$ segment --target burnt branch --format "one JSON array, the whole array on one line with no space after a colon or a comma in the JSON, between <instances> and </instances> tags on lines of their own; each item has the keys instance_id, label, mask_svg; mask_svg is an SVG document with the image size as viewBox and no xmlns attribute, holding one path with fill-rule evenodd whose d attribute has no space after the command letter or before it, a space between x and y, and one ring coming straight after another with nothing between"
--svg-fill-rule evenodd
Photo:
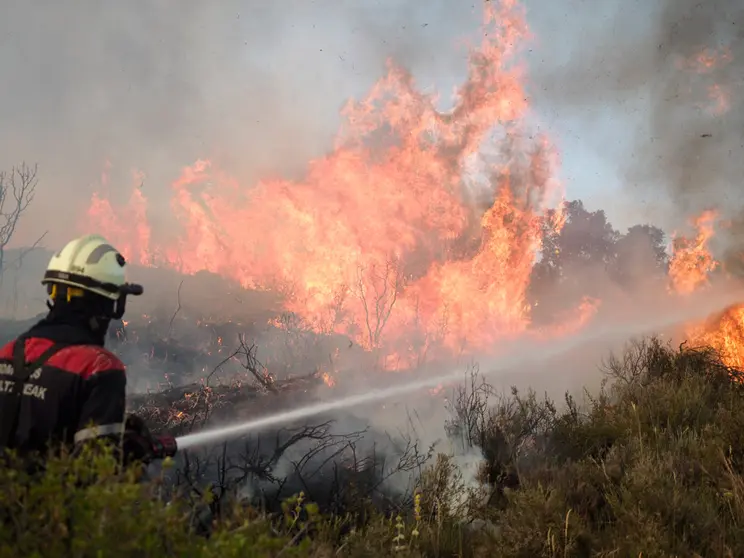
<instances>
[{"instance_id":1,"label":"burnt branch","mask_svg":"<svg viewBox=\"0 0 744 558\"><path fill-rule=\"evenodd\" d=\"M174 321L176 317L180 311L182 307L181 302L181 291L183 284L183 280L181 280L178 287L177 292L177 307L170 319L169 324L167 336L170 339Z\"/></svg>"},{"instance_id":2,"label":"burnt branch","mask_svg":"<svg viewBox=\"0 0 744 558\"><path fill-rule=\"evenodd\" d=\"M184 455L173 479L175 489L200 497L209 489L213 498L212 511L218 515L222 506L242 502L273 512L279 511L284 499L303 490L307 498L325 510L341 513L362 507L366 501L373 500L391 510L412 497L413 479L419 475L433 454L433 446L424 452L410 436L394 441L390 436L383 452L375 445L362 451L367 429L342 434L331 432L332 420L318 424L280 429L273 433L261 433L238 442L223 444L210 450L188 450ZM394 483L398 488L390 490L384 487L395 475L405 475L410 489L401 491L401 482Z\"/></svg>"},{"instance_id":3,"label":"burnt branch","mask_svg":"<svg viewBox=\"0 0 744 558\"><path fill-rule=\"evenodd\" d=\"M494 395L494 389L479 376L479 369L476 364L468 370L466 379L464 384L457 387L453 395L449 409L454 417L445 423L446 432L451 437L459 440L463 450L481 445L483 436L488 427L490 403L489 398Z\"/></svg>"},{"instance_id":4,"label":"burnt branch","mask_svg":"<svg viewBox=\"0 0 744 558\"><path fill-rule=\"evenodd\" d=\"M274 380L264 365L257 359L257 346L254 342L248 345L244 334L239 334L239 348L236 356L240 358L241 366L254 377L260 386L273 393L278 393L274 386Z\"/></svg>"},{"instance_id":5,"label":"burnt branch","mask_svg":"<svg viewBox=\"0 0 744 558\"><path fill-rule=\"evenodd\" d=\"M375 500L392 509L399 504L402 486L406 494L413 485L410 481L431 455L433 449L420 448L418 442L397 433L392 437L378 433L373 439L366 429L342 432L326 416L309 424L273 429L211 447L194 448L176 455L176 467L168 472L167 488L200 502L207 495L213 503L211 511L216 515L227 505L242 505L246 503L278 512L282 501L301 490L324 509L341 513L359 508L369 500ZM316 402L319 389L327 389L316 373L286 378L274 378L257 356L257 346L236 332L239 342L238 348L228 354L220 354L206 369L209 373L203 380L153 393L132 394L128 399L130 410L143 417L156 435L165 431L177 436L215 426L253 419ZM221 369L231 373L240 367L248 373L237 375L231 382L216 382L212 379ZM131 342L137 330L132 330ZM139 329L140 335L149 330Z\"/></svg>"},{"instance_id":6,"label":"burnt branch","mask_svg":"<svg viewBox=\"0 0 744 558\"><path fill-rule=\"evenodd\" d=\"M389 258L382 267L374 263L367 268L359 267L357 273L357 295L362 304L365 318L365 327L370 348L379 348L383 332L388 322L399 295L406 285L400 262L397 258Z\"/></svg>"},{"instance_id":7,"label":"burnt branch","mask_svg":"<svg viewBox=\"0 0 744 558\"><path fill-rule=\"evenodd\" d=\"M346 449L363 435L364 431L341 434L331 433L332 420L318 424L278 430L274 433L263 433L234 444L224 444L218 448L200 451L196 455L190 451L184 452L183 459L176 472L174 480L176 487L184 488L191 493L200 496L204 493L204 486L210 483L216 506L230 498L234 499L241 488L262 486L251 492L259 493L274 508L280 504L284 488L290 477L293 485L298 486L310 496L315 492L313 488L314 478Z\"/></svg>"},{"instance_id":8,"label":"burnt branch","mask_svg":"<svg viewBox=\"0 0 744 558\"><path fill-rule=\"evenodd\" d=\"M209 386L209 383L212 377L226 364L230 361L235 359L239 353L241 349L236 349L229 355L219 362L213 369L205 378L205 385Z\"/></svg>"},{"instance_id":9,"label":"burnt branch","mask_svg":"<svg viewBox=\"0 0 744 558\"><path fill-rule=\"evenodd\" d=\"M238 418L250 419L260 414L275 411L277 407L285 406L289 407L309 401L314 390L323 385L323 381L314 374L309 374L305 376L272 382L270 391L255 382L243 382L237 379L229 383L211 385L205 381L169 388L160 392L133 394L128 398L131 410L144 418L155 432L167 431L177 435L185 434L213 420L234 420Z\"/></svg>"}]
</instances>

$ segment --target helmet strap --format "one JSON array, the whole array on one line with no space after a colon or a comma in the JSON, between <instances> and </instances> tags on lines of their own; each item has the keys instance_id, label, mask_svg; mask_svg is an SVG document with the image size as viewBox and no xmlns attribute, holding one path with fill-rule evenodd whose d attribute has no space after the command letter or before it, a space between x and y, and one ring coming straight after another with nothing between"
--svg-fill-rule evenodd
<instances>
[{"instance_id":1,"label":"helmet strap","mask_svg":"<svg viewBox=\"0 0 744 558\"><path fill-rule=\"evenodd\" d=\"M117 320L121 319L125 313L126 309L126 302L127 294L121 294L119 299L114 302L114 306L111 318Z\"/></svg>"}]
</instances>

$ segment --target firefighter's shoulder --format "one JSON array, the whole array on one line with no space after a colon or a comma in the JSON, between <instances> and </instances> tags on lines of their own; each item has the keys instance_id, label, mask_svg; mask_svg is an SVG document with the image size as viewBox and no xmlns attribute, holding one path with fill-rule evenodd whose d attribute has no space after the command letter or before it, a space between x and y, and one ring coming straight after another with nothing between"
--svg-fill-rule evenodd
<instances>
[{"instance_id":1,"label":"firefighter's shoulder","mask_svg":"<svg viewBox=\"0 0 744 558\"><path fill-rule=\"evenodd\" d=\"M115 354L103 347L96 345L72 345L63 348L49 358L45 365L80 376L86 379L99 373L106 372L125 372L125 365ZM26 361L33 361L44 353L47 349L53 345L53 341L43 338L33 338L26 341ZM0 362L10 363L13 358L15 339L3 346L0 350Z\"/></svg>"},{"instance_id":2,"label":"firefighter's shoulder","mask_svg":"<svg viewBox=\"0 0 744 558\"><path fill-rule=\"evenodd\" d=\"M85 379L103 372L125 372L125 365L117 356L108 350L98 345L81 345L66 346L48 360L47 365L80 376Z\"/></svg>"},{"instance_id":3,"label":"firefighter's shoulder","mask_svg":"<svg viewBox=\"0 0 744 558\"><path fill-rule=\"evenodd\" d=\"M114 354L105 348L95 345L73 345L62 350L49 360L49 365L54 366L79 375L86 379L97 374L104 372L125 372L125 366L121 360Z\"/></svg>"}]
</instances>

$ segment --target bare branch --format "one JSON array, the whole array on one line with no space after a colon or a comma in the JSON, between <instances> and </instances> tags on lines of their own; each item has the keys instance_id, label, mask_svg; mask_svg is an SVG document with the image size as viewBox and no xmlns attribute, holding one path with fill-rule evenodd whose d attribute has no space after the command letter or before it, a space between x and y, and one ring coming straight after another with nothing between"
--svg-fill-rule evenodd
<instances>
[{"instance_id":1,"label":"bare branch","mask_svg":"<svg viewBox=\"0 0 744 558\"><path fill-rule=\"evenodd\" d=\"M267 372L265 367L258 359L256 355L257 351L257 347L255 343L248 346L246 342L244 334L240 334L239 337L240 348L238 352L244 359L242 365L244 369L251 373L261 386L274 393L278 393L274 386L272 377Z\"/></svg>"},{"instance_id":2,"label":"bare branch","mask_svg":"<svg viewBox=\"0 0 744 558\"><path fill-rule=\"evenodd\" d=\"M17 263L22 266L22 264L24 257L39 247L41 243L48 233L48 231L45 231L31 246L24 248L20 251L18 256L9 262L9 264L13 264Z\"/></svg>"},{"instance_id":3,"label":"bare branch","mask_svg":"<svg viewBox=\"0 0 744 558\"><path fill-rule=\"evenodd\" d=\"M31 252L38 248L38 247L49 231L45 231L32 245L21 250L16 258L9 262L9 266L13 266L16 270L20 270L23 265L23 259ZM15 318L18 307L18 293L19 273L15 273L13 276L13 294L11 315ZM0 285L4 284L4 274L0 272Z\"/></svg>"},{"instance_id":4,"label":"bare branch","mask_svg":"<svg viewBox=\"0 0 744 558\"><path fill-rule=\"evenodd\" d=\"M205 381L205 385L209 387L209 383L213 375L223 366L228 362L236 357L240 352L240 348L235 350L216 365L210 373L206 376Z\"/></svg>"},{"instance_id":5,"label":"bare branch","mask_svg":"<svg viewBox=\"0 0 744 558\"><path fill-rule=\"evenodd\" d=\"M177 307L172 316L170 320L169 325L167 337L170 338L174 321L177 315L182 308L181 303L181 291L183 284L183 280L181 280L178 287L177 294Z\"/></svg>"},{"instance_id":6,"label":"bare branch","mask_svg":"<svg viewBox=\"0 0 744 558\"><path fill-rule=\"evenodd\" d=\"M374 263L367 268L357 268L357 295L361 302L364 312L369 348L379 348L384 330L390 318L398 296L405 285L405 278L403 274L400 261L396 258L389 258L380 271L378 264Z\"/></svg>"},{"instance_id":7,"label":"bare branch","mask_svg":"<svg viewBox=\"0 0 744 558\"><path fill-rule=\"evenodd\" d=\"M37 177L37 166L29 166L23 163L19 166L14 167L9 171L0 172L0 273L4 268L4 252L15 231L21 216L33 200L38 182Z\"/></svg>"}]
</instances>

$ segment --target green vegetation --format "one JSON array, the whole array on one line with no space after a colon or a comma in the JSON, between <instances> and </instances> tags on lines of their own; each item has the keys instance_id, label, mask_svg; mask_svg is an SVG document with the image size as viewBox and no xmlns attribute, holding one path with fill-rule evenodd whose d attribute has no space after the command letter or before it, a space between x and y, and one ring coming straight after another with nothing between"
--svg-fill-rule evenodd
<instances>
[{"instance_id":1,"label":"green vegetation","mask_svg":"<svg viewBox=\"0 0 744 558\"><path fill-rule=\"evenodd\" d=\"M473 383L460 391L449 431L481 447L487 462L483 470L484 489L466 489L451 460L443 455L422 477L412 506L388 517L372 511L367 502L357 502L355 511L344 517L325 517L301 495L286 503L283 517L269 517L239 504L219 515L208 538L192 530L194 509L182 498L165 498L161 482L137 483L135 470L120 475L110 457L99 453L52 460L43 478L30 483L16 467L0 470L0 513L6 514L0 533L0 558L22 556L136 557L357 556L608 556L744 556L744 410L741 386L711 351L671 349L654 340L630 345L624 354L607 362L608 379L601 393L578 404L569 397L564 405L516 392L490 406L483 404L489 387Z\"/></svg>"}]
</instances>

